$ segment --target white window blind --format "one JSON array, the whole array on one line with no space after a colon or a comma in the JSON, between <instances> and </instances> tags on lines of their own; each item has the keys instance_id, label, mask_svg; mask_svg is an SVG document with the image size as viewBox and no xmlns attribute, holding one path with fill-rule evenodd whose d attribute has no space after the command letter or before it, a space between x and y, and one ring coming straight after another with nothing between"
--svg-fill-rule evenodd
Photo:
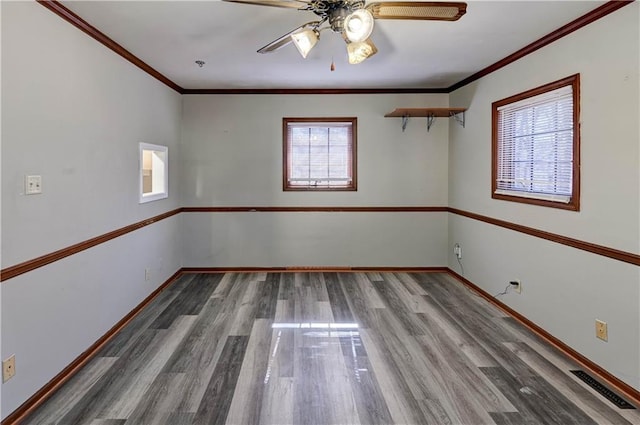
<instances>
[{"instance_id":1,"label":"white window blind","mask_svg":"<svg viewBox=\"0 0 640 425\"><path fill-rule=\"evenodd\" d=\"M346 188L353 187L352 161L353 147L353 128L352 121L346 122L287 122L287 185L292 188Z\"/></svg>"},{"instance_id":2,"label":"white window blind","mask_svg":"<svg viewBox=\"0 0 640 425\"><path fill-rule=\"evenodd\" d=\"M569 85L560 88L498 107L497 136L497 155L496 194L500 194L569 203L572 195L573 169L574 121L573 88Z\"/></svg>"}]
</instances>

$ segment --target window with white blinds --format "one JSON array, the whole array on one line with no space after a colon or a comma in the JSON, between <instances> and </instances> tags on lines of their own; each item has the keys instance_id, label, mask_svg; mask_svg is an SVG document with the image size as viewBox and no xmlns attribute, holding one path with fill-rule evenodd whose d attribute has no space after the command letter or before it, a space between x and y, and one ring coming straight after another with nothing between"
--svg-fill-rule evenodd
<instances>
[{"instance_id":1,"label":"window with white blinds","mask_svg":"<svg viewBox=\"0 0 640 425\"><path fill-rule=\"evenodd\" d=\"M577 210L579 141L578 110L578 75L493 103L493 198L540 204Z\"/></svg>"},{"instance_id":2,"label":"window with white blinds","mask_svg":"<svg viewBox=\"0 0 640 425\"><path fill-rule=\"evenodd\" d=\"M356 190L356 118L283 118L284 146L284 190Z\"/></svg>"}]
</instances>

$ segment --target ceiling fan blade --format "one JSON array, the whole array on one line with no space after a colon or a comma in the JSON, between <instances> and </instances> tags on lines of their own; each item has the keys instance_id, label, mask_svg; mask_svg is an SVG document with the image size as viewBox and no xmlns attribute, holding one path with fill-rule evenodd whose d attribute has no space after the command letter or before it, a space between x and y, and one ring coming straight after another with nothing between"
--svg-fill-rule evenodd
<instances>
[{"instance_id":1,"label":"ceiling fan blade","mask_svg":"<svg viewBox=\"0 0 640 425\"><path fill-rule=\"evenodd\" d=\"M370 4L366 7L376 19L395 19L418 20L438 20L453 21L457 20L466 13L467 4L463 2L377 2Z\"/></svg>"},{"instance_id":2,"label":"ceiling fan blade","mask_svg":"<svg viewBox=\"0 0 640 425\"><path fill-rule=\"evenodd\" d=\"M222 0L226 2L231 2L255 5L275 7L286 8L303 9L307 8L310 4L306 1L298 0Z\"/></svg>"},{"instance_id":3,"label":"ceiling fan blade","mask_svg":"<svg viewBox=\"0 0 640 425\"><path fill-rule=\"evenodd\" d=\"M269 53L277 50L289 44L293 41L290 35L298 31L309 27L312 28L318 26L322 21L313 21L304 24L298 27L278 38L269 43L261 48L256 52L261 53Z\"/></svg>"}]
</instances>

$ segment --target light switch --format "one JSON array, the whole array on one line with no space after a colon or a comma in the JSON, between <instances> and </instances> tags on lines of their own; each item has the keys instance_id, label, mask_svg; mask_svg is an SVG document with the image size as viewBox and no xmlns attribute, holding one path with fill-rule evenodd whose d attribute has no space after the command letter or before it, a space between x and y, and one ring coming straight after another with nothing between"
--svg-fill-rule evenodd
<instances>
[{"instance_id":1,"label":"light switch","mask_svg":"<svg viewBox=\"0 0 640 425\"><path fill-rule=\"evenodd\" d=\"M39 175L26 175L25 178L25 195L42 194L42 177Z\"/></svg>"}]
</instances>

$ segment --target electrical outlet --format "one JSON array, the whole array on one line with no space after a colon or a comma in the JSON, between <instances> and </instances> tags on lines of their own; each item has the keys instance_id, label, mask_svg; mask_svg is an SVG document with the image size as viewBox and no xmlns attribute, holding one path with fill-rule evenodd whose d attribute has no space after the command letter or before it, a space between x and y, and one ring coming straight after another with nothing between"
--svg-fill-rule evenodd
<instances>
[{"instance_id":1,"label":"electrical outlet","mask_svg":"<svg viewBox=\"0 0 640 425\"><path fill-rule=\"evenodd\" d=\"M42 194L42 177L39 175L25 175L25 194L27 195Z\"/></svg>"},{"instance_id":2,"label":"electrical outlet","mask_svg":"<svg viewBox=\"0 0 640 425\"><path fill-rule=\"evenodd\" d=\"M596 337L604 341L608 341L608 330L607 323L603 321L596 319Z\"/></svg>"},{"instance_id":3,"label":"electrical outlet","mask_svg":"<svg viewBox=\"0 0 640 425\"><path fill-rule=\"evenodd\" d=\"M3 382L6 382L14 376L16 372L15 371L15 355L11 355L11 356L2 362L2 370Z\"/></svg>"},{"instance_id":4,"label":"electrical outlet","mask_svg":"<svg viewBox=\"0 0 640 425\"><path fill-rule=\"evenodd\" d=\"M462 259L462 249L460 245L461 244L455 243L453 251L454 253L458 259Z\"/></svg>"},{"instance_id":5,"label":"electrical outlet","mask_svg":"<svg viewBox=\"0 0 640 425\"><path fill-rule=\"evenodd\" d=\"M151 277L151 269L149 268L145 268L145 281L149 281Z\"/></svg>"}]
</instances>

